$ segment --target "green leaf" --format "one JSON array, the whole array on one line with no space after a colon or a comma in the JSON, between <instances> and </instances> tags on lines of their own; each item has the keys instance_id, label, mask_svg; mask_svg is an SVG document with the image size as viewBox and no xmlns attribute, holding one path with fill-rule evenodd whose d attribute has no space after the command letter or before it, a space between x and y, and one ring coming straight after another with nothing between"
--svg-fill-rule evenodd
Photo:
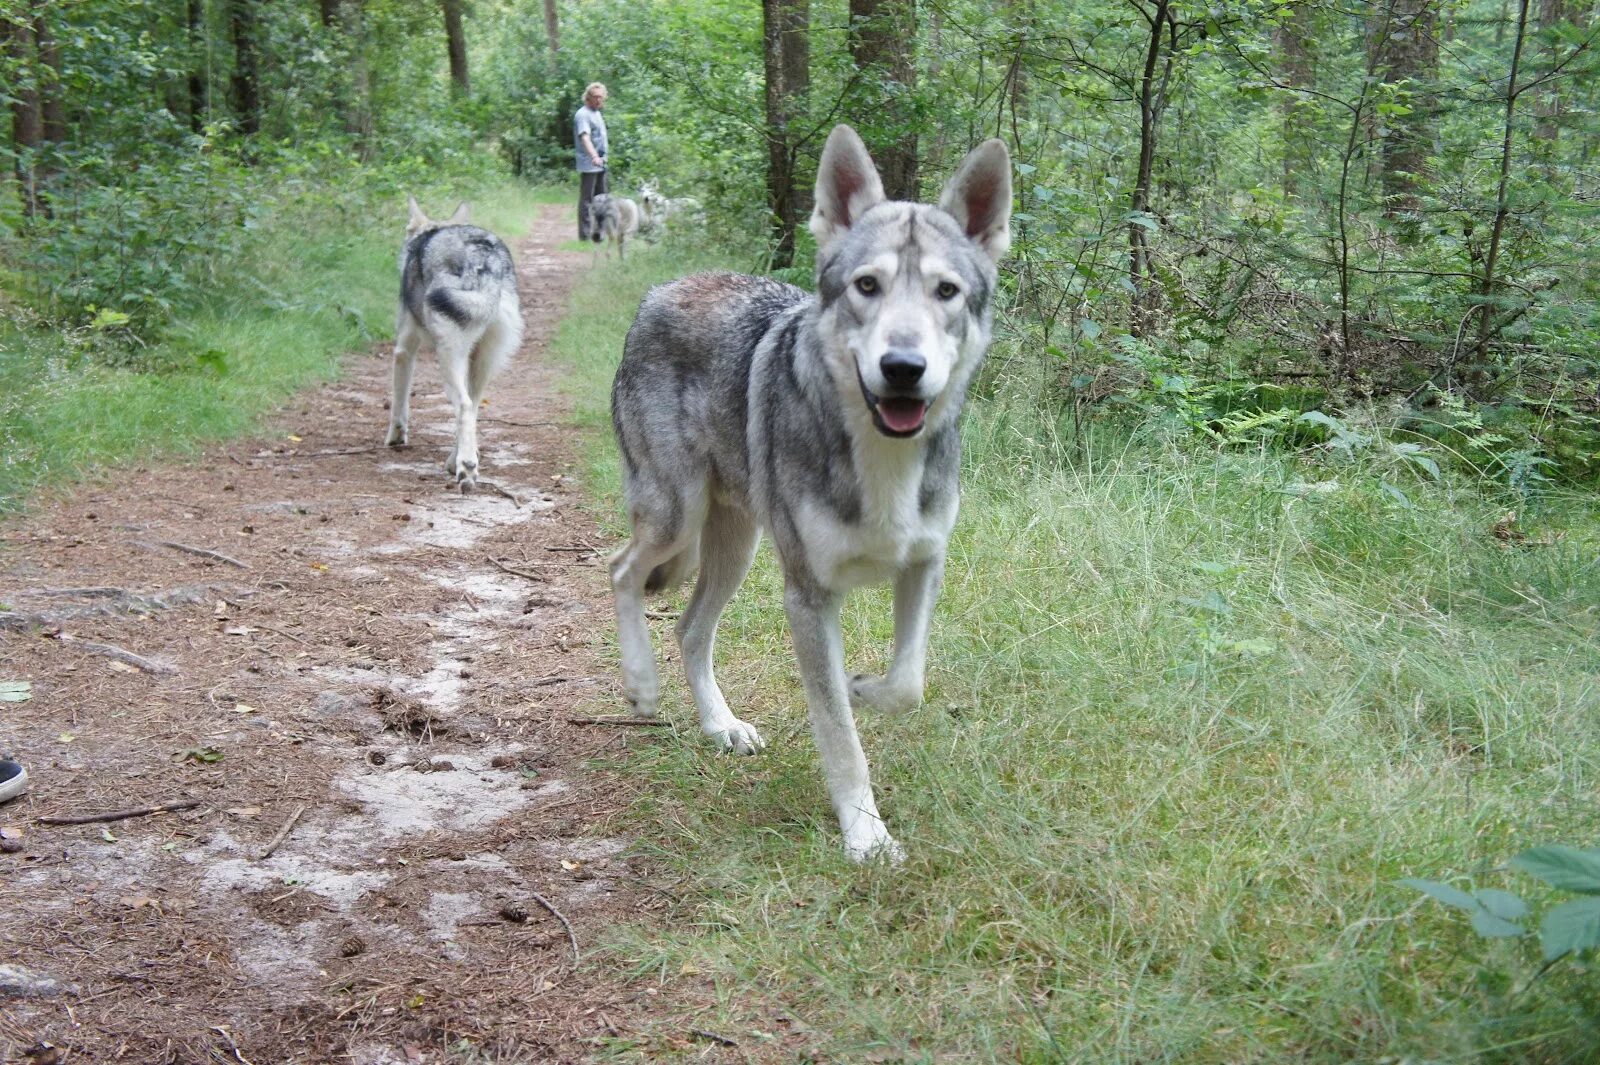
<instances>
[{"instance_id":1,"label":"green leaf","mask_svg":"<svg viewBox=\"0 0 1600 1065\"><path fill-rule=\"evenodd\" d=\"M1475 897L1487 912L1500 919L1507 921L1515 921L1527 917L1529 910L1527 904L1518 896L1499 889L1483 889L1475 893Z\"/></svg>"},{"instance_id":2,"label":"green leaf","mask_svg":"<svg viewBox=\"0 0 1600 1065\"><path fill-rule=\"evenodd\" d=\"M1406 878L1397 882L1421 892L1447 905L1470 913L1480 912L1482 908L1476 898L1464 891L1439 882L1414 878Z\"/></svg>"},{"instance_id":3,"label":"green leaf","mask_svg":"<svg viewBox=\"0 0 1600 1065\"><path fill-rule=\"evenodd\" d=\"M1232 614L1232 609L1223 596L1215 590L1209 590L1203 596L1196 598L1182 598L1179 603L1200 610L1224 616Z\"/></svg>"},{"instance_id":4,"label":"green leaf","mask_svg":"<svg viewBox=\"0 0 1600 1065\"><path fill-rule=\"evenodd\" d=\"M1540 928L1540 939L1545 960L1550 961L1569 953L1593 949L1600 945L1600 898L1583 898L1566 902L1552 909L1545 915Z\"/></svg>"},{"instance_id":5,"label":"green leaf","mask_svg":"<svg viewBox=\"0 0 1600 1065\"><path fill-rule=\"evenodd\" d=\"M1513 867L1536 877L1555 887L1590 895L1600 895L1600 852L1555 844L1535 847L1512 859L1510 863Z\"/></svg>"},{"instance_id":6,"label":"green leaf","mask_svg":"<svg viewBox=\"0 0 1600 1065\"><path fill-rule=\"evenodd\" d=\"M1482 908L1478 908L1473 914L1471 922L1473 929L1486 938L1502 938L1520 935L1525 931L1521 926L1500 918Z\"/></svg>"},{"instance_id":7,"label":"green leaf","mask_svg":"<svg viewBox=\"0 0 1600 1065\"><path fill-rule=\"evenodd\" d=\"M1401 489L1385 480L1380 479L1378 488L1404 509L1413 509L1413 505L1410 499Z\"/></svg>"},{"instance_id":8,"label":"green leaf","mask_svg":"<svg viewBox=\"0 0 1600 1065\"><path fill-rule=\"evenodd\" d=\"M32 686L30 681L0 681L0 702L21 702L30 700L32 696Z\"/></svg>"}]
</instances>

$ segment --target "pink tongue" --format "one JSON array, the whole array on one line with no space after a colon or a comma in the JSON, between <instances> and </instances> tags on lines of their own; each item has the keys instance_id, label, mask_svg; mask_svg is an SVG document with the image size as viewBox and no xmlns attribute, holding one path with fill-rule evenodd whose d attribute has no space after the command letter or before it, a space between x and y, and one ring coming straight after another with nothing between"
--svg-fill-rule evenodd
<instances>
[{"instance_id":1,"label":"pink tongue","mask_svg":"<svg viewBox=\"0 0 1600 1065\"><path fill-rule=\"evenodd\" d=\"M896 432L909 432L921 426L927 406L923 401L908 399L881 399L878 405L879 415L886 426Z\"/></svg>"}]
</instances>

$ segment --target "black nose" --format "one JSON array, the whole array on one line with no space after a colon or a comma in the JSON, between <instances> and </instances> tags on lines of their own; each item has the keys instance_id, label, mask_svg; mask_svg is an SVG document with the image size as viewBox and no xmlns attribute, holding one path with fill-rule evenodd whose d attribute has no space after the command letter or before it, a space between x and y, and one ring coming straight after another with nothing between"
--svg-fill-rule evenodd
<instances>
[{"instance_id":1,"label":"black nose","mask_svg":"<svg viewBox=\"0 0 1600 1065\"><path fill-rule=\"evenodd\" d=\"M885 380L891 387L908 388L919 381L926 369L926 361L918 352L896 349L892 349L880 359L880 368Z\"/></svg>"}]
</instances>

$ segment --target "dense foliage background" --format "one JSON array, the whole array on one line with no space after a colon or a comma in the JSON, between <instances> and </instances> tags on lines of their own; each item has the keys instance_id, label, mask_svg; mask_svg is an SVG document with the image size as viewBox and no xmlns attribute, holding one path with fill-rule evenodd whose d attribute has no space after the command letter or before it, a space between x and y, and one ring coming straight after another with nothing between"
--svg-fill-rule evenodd
<instances>
[{"instance_id":1,"label":"dense foliage background","mask_svg":"<svg viewBox=\"0 0 1600 1065\"><path fill-rule=\"evenodd\" d=\"M1326 426L1294 420L1306 410L1377 410L1380 421L1438 438L1481 472L1518 487L1554 476L1588 479L1600 461L1596 363L1597 209L1595 9L1572 0L1393 0L1191 3L1186 0L1010 0L1000 5L889 0L658 3L340 0L269 4L254 0L2 0L12 188L2 216L8 305L66 329L90 329L107 359L137 358L136 338L161 334L187 303L220 284L263 217L322 203L347 214L406 188L506 167L521 176L566 175L570 114L587 80L611 85L617 178L625 189L646 177L712 206L718 236L759 246L783 269L804 282L809 179L826 128L847 119L864 130L896 194L928 194L976 138L1002 136L1018 160L1017 232L995 374L1079 415L1134 404L1228 439L1326 440Z\"/></svg>"}]
</instances>

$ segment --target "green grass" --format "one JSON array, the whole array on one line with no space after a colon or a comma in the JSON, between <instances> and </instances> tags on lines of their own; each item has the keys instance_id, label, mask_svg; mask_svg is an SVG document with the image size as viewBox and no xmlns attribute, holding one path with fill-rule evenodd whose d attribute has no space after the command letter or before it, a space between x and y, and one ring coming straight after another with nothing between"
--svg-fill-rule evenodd
<instances>
[{"instance_id":1,"label":"green grass","mask_svg":"<svg viewBox=\"0 0 1600 1065\"><path fill-rule=\"evenodd\" d=\"M1000 390L975 402L965 429L964 500L933 633L927 705L910 715L859 719L883 810L911 857L901 869L854 868L844 862L808 733L781 605L780 576L767 548L720 628L719 674L728 699L773 742L762 757L733 761L701 745L675 655L664 666L670 735L633 745L618 767L636 781L640 846L684 878L679 911L667 926L618 930L610 946L639 971L710 984L721 1015L695 1021L758 1045L774 1026L756 1004L780 998L840 1060L1163 1062L1594 1062L1600 1041L1600 984L1593 967L1565 962L1542 976L1532 940L1480 940L1459 916L1394 882L1409 875L1511 889L1543 905L1547 893L1502 864L1525 847L1554 840L1592 847L1600 836L1600 525L1589 501L1558 498L1518 505L1534 544L1509 547L1490 532L1508 506L1494 491L1459 479L1404 482L1410 509L1385 494L1371 466L1267 451L1221 451L1160 433L1097 425L1081 436ZM555 343L594 441L594 485L603 515L620 529L605 397L623 334L644 287L695 265L657 249L587 279ZM857 595L846 609L846 655L854 668L883 669L892 632L886 592Z\"/></svg>"},{"instance_id":2,"label":"green grass","mask_svg":"<svg viewBox=\"0 0 1600 1065\"><path fill-rule=\"evenodd\" d=\"M23 506L32 493L117 465L189 453L208 442L248 431L298 389L334 376L343 354L392 336L395 294L395 259L405 219L403 204L383 203L385 217L353 217L337 211L287 215L252 247L231 288L184 315L152 346L117 345L90 332L27 327L0 317L0 513ZM527 231L536 203L569 201L571 193L505 185L474 196L473 221L512 238ZM441 194L423 205L441 215L454 208Z\"/></svg>"}]
</instances>

